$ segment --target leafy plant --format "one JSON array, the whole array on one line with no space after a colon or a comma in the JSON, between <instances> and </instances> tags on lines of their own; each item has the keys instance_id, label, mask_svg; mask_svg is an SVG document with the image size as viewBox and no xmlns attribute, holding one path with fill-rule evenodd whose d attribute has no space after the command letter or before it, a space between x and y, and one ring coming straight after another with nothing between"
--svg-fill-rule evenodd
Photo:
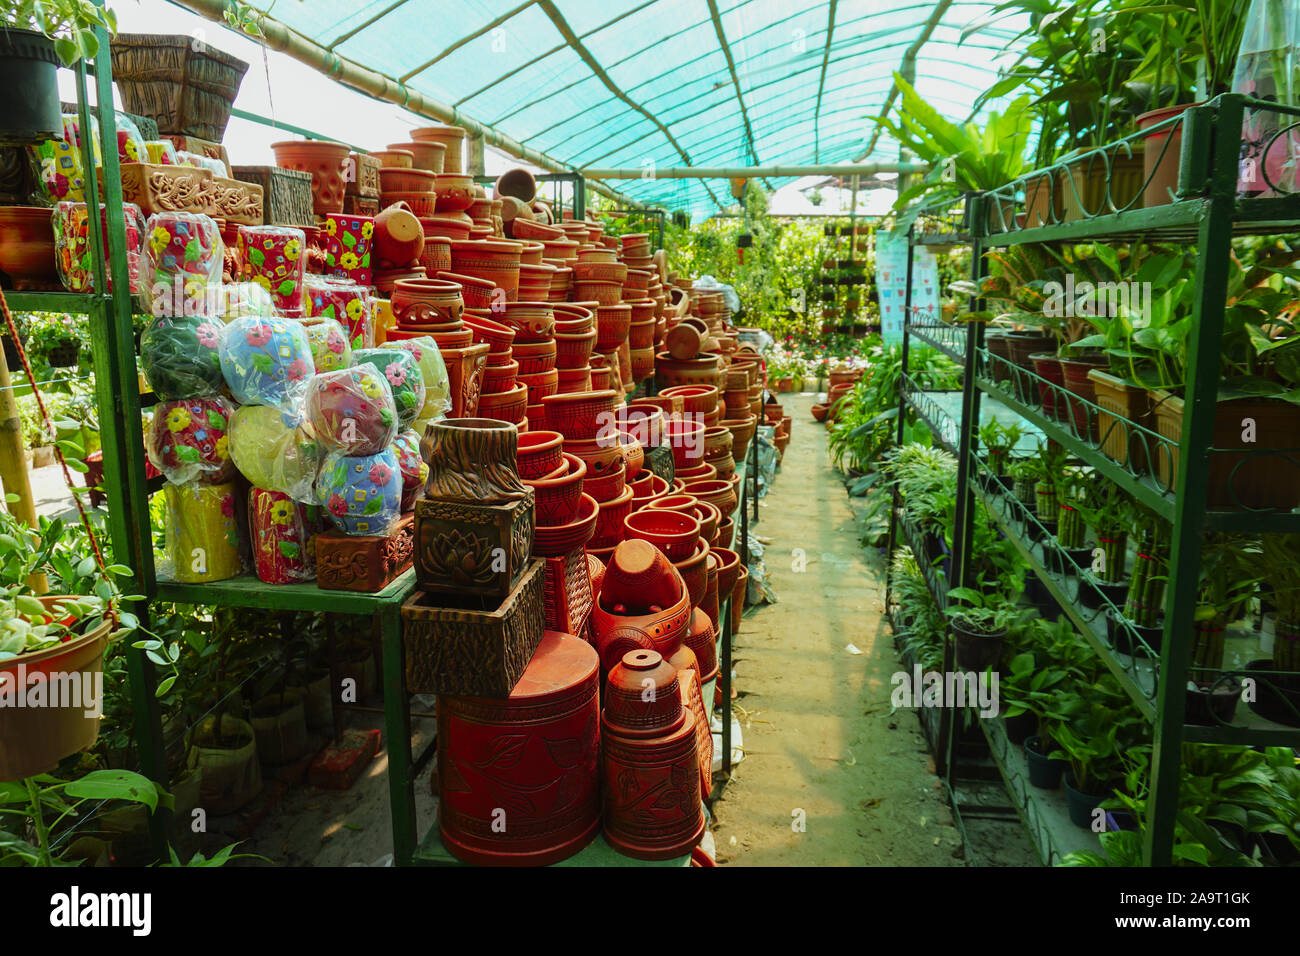
<instances>
[{"instance_id":1,"label":"leafy plant","mask_svg":"<svg viewBox=\"0 0 1300 956\"><path fill-rule=\"evenodd\" d=\"M993 475L1007 475L1009 455L1019 441L1022 435L1021 429L1015 424L1007 426L995 419L991 420L979 429L978 434L988 456L989 469Z\"/></svg>"},{"instance_id":2,"label":"leafy plant","mask_svg":"<svg viewBox=\"0 0 1300 956\"><path fill-rule=\"evenodd\" d=\"M98 6L90 0L9 0L0 17L9 26L35 30L54 40L56 52L66 66L71 66L79 60L93 60L99 49L99 42L93 30L103 28L111 37L117 30L117 15L105 6Z\"/></svg>"},{"instance_id":3,"label":"leafy plant","mask_svg":"<svg viewBox=\"0 0 1300 956\"><path fill-rule=\"evenodd\" d=\"M968 632L989 635L1003 634L1014 624L1021 620L1025 612L1010 602L1004 594L994 590L983 592L971 588L957 587L948 591L949 602L943 611L950 621Z\"/></svg>"}]
</instances>

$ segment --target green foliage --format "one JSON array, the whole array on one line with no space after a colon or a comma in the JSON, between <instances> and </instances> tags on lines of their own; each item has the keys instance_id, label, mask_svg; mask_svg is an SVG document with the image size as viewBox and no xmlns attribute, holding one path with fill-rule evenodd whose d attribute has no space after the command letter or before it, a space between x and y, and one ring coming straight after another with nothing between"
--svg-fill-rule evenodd
<instances>
[{"instance_id":1,"label":"green foliage","mask_svg":"<svg viewBox=\"0 0 1300 956\"><path fill-rule=\"evenodd\" d=\"M104 28L110 37L116 33L117 25L116 14L105 6L98 6L91 0L9 0L0 16L0 20L15 27L40 31L55 41L55 49L65 66L71 66L79 60L92 60L100 47L93 30L98 27Z\"/></svg>"}]
</instances>

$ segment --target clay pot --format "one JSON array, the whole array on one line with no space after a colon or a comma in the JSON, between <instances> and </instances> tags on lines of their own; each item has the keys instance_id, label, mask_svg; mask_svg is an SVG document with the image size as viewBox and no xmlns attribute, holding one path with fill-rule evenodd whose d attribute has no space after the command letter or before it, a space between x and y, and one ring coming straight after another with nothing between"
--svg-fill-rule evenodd
<instances>
[{"instance_id":1,"label":"clay pot","mask_svg":"<svg viewBox=\"0 0 1300 956\"><path fill-rule=\"evenodd\" d=\"M2 206L0 210L0 270L7 274L17 290L56 288L60 286L52 224L52 213L49 208L21 206Z\"/></svg>"},{"instance_id":2,"label":"clay pot","mask_svg":"<svg viewBox=\"0 0 1300 956\"><path fill-rule=\"evenodd\" d=\"M520 375L536 375L553 370L556 358L556 345L554 341L547 341L534 343L516 343L512 349L513 356L520 364Z\"/></svg>"},{"instance_id":3,"label":"clay pot","mask_svg":"<svg viewBox=\"0 0 1300 956\"><path fill-rule=\"evenodd\" d=\"M403 143L389 144L389 150L411 152L413 160L412 166L417 169L437 174L445 172L446 156L446 147L439 143L412 141Z\"/></svg>"},{"instance_id":4,"label":"clay pot","mask_svg":"<svg viewBox=\"0 0 1300 956\"><path fill-rule=\"evenodd\" d=\"M675 465L679 469L688 468L701 462L703 454L706 429L704 422L688 419L669 420L663 428L667 443L671 446Z\"/></svg>"},{"instance_id":5,"label":"clay pot","mask_svg":"<svg viewBox=\"0 0 1300 956\"><path fill-rule=\"evenodd\" d=\"M413 279L396 281L392 295L391 308L399 327L416 326L450 326L449 332L462 323L464 304L460 288L453 283L440 280Z\"/></svg>"},{"instance_id":6,"label":"clay pot","mask_svg":"<svg viewBox=\"0 0 1300 956\"><path fill-rule=\"evenodd\" d=\"M749 573L747 567L740 567L732 597L731 607L732 621L732 637L739 633L746 597Z\"/></svg>"},{"instance_id":7,"label":"clay pot","mask_svg":"<svg viewBox=\"0 0 1300 956\"><path fill-rule=\"evenodd\" d=\"M427 275L433 276L440 272L450 271L451 263L450 241L443 237L426 235L425 236L424 249L420 257L420 263L424 268Z\"/></svg>"},{"instance_id":8,"label":"clay pot","mask_svg":"<svg viewBox=\"0 0 1300 956\"><path fill-rule=\"evenodd\" d=\"M519 379L527 385L529 392L529 404L537 406L544 422L544 414L541 399L546 396L556 394L558 390L558 375L555 369L551 369L543 372L526 375L520 374Z\"/></svg>"},{"instance_id":9,"label":"clay pot","mask_svg":"<svg viewBox=\"0 0 1300 956\"><path fill-rule=\"evenodd\" d=\"M419 259L423 253L425 241L423 228L418 218L406 203L400 202L385 207L375 218L373 236L375 265L381 269L403 268Z\"/></svg>"},{"instance_id":10,"label":"clay pot","mask_svg":"<svg viewBox=\"0 0 1300 956\"><path fill-rule=\"evenodd\" d=\"M565 458L562 447L563 439L559 433L546 431L531 431L517 438L517 469L522 479L531 480L555 475L558 470L567 470Z\"/></svg>"},{"instance_id":11,"label":"clay pot","mask_svg":"<svg viewBox=\"0 0 1300 956\"><path fill-rule=\"evenodd\" d=\"M403 192L434 193L434 173L421 169L407 169L390 167L380 169L379 173L382 193Z\"/></svg>"},{"instance_id":12,"label":"clay pot","mask_svg":"<svg viewBox=\"0 0 1300 956\"><path fill-rule=\"evenodd\" d=\"M711 353L707 353L688 360L680 360L675 358L667 351L656 354L656 364L655 379L660 391L679 385L707 385L717 387L719 355Z\"/></svg>"},{"instance_id":13,"label":"clay pot","mask_svg":"<svg viewBox=\"0 0 1300 956\"><path fill-rule=\"evenodd\" d=\"M603 722L608 730L629 738L654 737L675 732L687 717L681 696L676 667L655 650L638 649L629 651L609 670L604 697Z\"/></svg>"},{"instance_id":14,"label":"clay pot","mask_svg":"<svg viewBox=\"0 0 1300 956\"><path fill-rule=\"evenodd\" d=\"M529 493L521 481L516 467L518 431L514 426L497 420L478 418L450 418L429 423L421 442L421 455L429 465L429 474L425 484L425 497L484 503L503 503L524 498Z\"/></svg>"},{"instance_id":15,"label":"clay pot","mask_svg":"<svg viewBox=\"0 0 1300 956\"><path fill-rule=\"evenodd\" d=\"M601 474L595 477L589 477L584 483L584 492L590 495L598 501L611 501L623 494L626 487L626 464L624 460L619 460L603 468Z\"/></svg>"},{"instance_id":16,"label":"clay pot","mask_svg":"<svg viewBox=\"0 0 1300 956\"><path fill-rule=\"evenodd\" d=\"M665 345L670 356L675 359L685 361L693 359L699 354L702 340L700 332L692 325L681 323L667 332L665 339Z\"/></svg>"},{"instance_id":17,"label":"clay pot","mask_svg":"<svg viewBox=\"0 0 1300 956\"><path fill-rule=\"evenodd\" d=\"M503 289L507 303L516 301L518 292L520 244L506 241L452 240L453 270L458 274L474 277L492 283L493 287ZM493 304L490 296L487 304L490 308Z\"/></svg>"},{"instance_id":18,"label":"clay pot","mask_svg":"<svg viewBox=\"0 0 1300 956\"><path fill-rule=\"evenodd\" d=\"M716 643L717 639L714 621L700 608L695 608L686 635L683 640L683 646L688 648L695 654L701 684L705 684L717 677L719 670L719 663Z\"/></svg>"},{"instance_id":19,"label":"clay pot","mask_svg":"<svg viewBox=\"0 0 1300 956\"><path fill-rule=\"evenodd\" d=\"M569 369L558 369L557 373L559 381L557 390L558 394L570 394L593 391L590 374L591 369L588 365L579 368Z\"/></svg>"},{"instance_id":20,"label":"clay pot","mask_svg":"<svg viewBox=\"0 0 1300 956\"><path fill-rule=\"evenodd\" d=\"M652 648L670 656L681 643L689 622L691 607L686 583L668 560L651 543L638 539L630 539L618 543L611 554L599 595L592 608L591 632L604 664L611 668L626 651L639 647Z\"/></svg>"},{"instance_id":21,"label":"clay pot","mask_svg":"<svg viewBox=\"0 0 1300 956\"><path fill-rule=\"evenodd\" d=\"M707 560L711 545L701 538L697 543L696 551L688 558L672 562L685 583L690 595L690 602L692 606L700 605L705 599L708 580Z\"/></svg>"},{"instance_id":22,"label":"clay pot","mask_svg":"<svg viewBox=\"0 0 1300 956\"><path fill-rule=\"evenodd\" d=\"M720 423L731 430L733 436L732 455L734 460L741 461L746 460L746 453L757 428L757 418L750 416L740 419L725 419Z\"/></svg>"},{"instance_id":23,"label":"clay pot","mask_svg":"<svg viewBox=\"0 0 1300 956\"><path fill-rule=\"evenodd\" d=\"M734 513L738 503L736 484L729 480L714 479L691 481L686 484L685 490L699 499L715 505L723 515L729 517Z\"/></svg>"},{"instance_id":24,"label":"clay pot","mask_svg":"<svg viewBox=\"0 0 1300 956\"><path fill-rule=\"evenodd\" d=\"M614 421L613 412L617 394L613 389L599 392L582 392L549 396L543 399L549 431L557 431L564 435L566 440L596 441L605 427Z\"/></svg>"},{"instance_id":25,"label":"clay pot","mask_svg":"<svg viewBox=\"0 0 1300 956\"><path fill-rule=\"evenodd\" d=\"M441 280L455 283L460 287L466 307L490 311L493 303L493 296L496 286L489 280L464 275L454 272L439 272L436 277Z\"/></svg>"},{"instance_id":26,"label":"clay pot","mask_svg":"<svg viewBox=\"0 0 1300 956\"><path fill-rule=\"evenodd\" d=\"M635 437L620 431L618 441L621 446L629 480L637 478L643 469L644 463L644 451L641 444Z\"/></svg>"},{"instance_id":27,"label":"clay pot","mask_svg":"<svg viewBox=\"0 0 1300 956\"><path fill-rule=\"evenodd\" d=\"M506 196L514 197L527 204L531 204L536 197L537 184L531 173L524 169L516 168L507 171L499 176L494 186L494 193L498 198Z\"/></svg>"},{"instance_id":28,"label":"clay pot","mask_svg":"<svg viewBox=\"0 0 1300 956\"><path fill-rule=\"evenodd\" d=\"M469 240L472 226L472 221L461 213L442 215L435 214L421 217L420 221L427 237L438 237L453 240Z\"/></svg>"},{"instance_id":29,"label":"clay pot","mask_svg":"<svg viewBox=\"0 0 1300 956\"><path fill-rule=\"evenodd\" d=\"M558 557L585 546L590 540L594 532L599 514L598 502L585 492L581 497L574 519L567 524L553 527L540 525L535 527L532 548L533 557Z\"/></svg>"},{"instance_id":30,"label":"clay pot","mask_svg":"<svg viewBox=\"0 0 1300 956\"><path fill-rule=\"evenodd\" d=\"M553 226L525 218L515 218L513 237L520 240L531 240L541 242L548 242L564 239L563 231Z\"/></svg>"},{"instance_id":31,"label":"clay pot","mask_svg":"<svg viewBox=\"0 0 1300 956\"><path fill-rule=\"evenodd\" d=\"M700 464L687 468L675 469L675 479L684 483L691 481L716 479L720 476L714 464L702 461Z\"/></svg>"},{"instance_id":32,"label":"clay pot","mask_svg":"<svg viewBox=\"0 0 1300 956\"><path fill-rule=\"evenodd\" d=\"M465 313L463 317L464 325L472 331L474 340L487 343L493 353L510 352L515 339L515 330L499 322L471 313Z\"/></svg>"},{"instance_id":33,"label":"clay pot","mask_svg":"<svg viewBox=\"0 0 1300 956\"><path fill-rule=\"evenodd\" d=\"M490 391L485 385L481 391L477 415L485 419L493 419L519 426L526 419L527 395L527 387L519 382L506 391L496 392Z\"/></svg>"},{"instance_id":34,"label":"clay pot","mask_svg":"<svg viewBox=\"0 0 1300 956\"><path fill-rule=\"evenodd\" d=\"M619 468L625 468L626 461L622 446L609 441L599 440L574 440L566 438L564 442L565 450L582 458L588 467L590 481L604 476Z\"/></svg>"},{"instance_id":35,"label":"clay pot","mask_svg":"<svg viewBox=\"0 0 1300 956\"><path fill-rule=\"evenodd\" d=\"M522 480L525 485L533 488L536 494L535 513L537 526L563 526L576 519L583 492L583 480L586 475L586 467L582 460L571 454L565 453L563 457L568 467L559 476Z\"/></svg>"},{"instance_id":36,"label":"clay pot","mask_svg":"<svg viewBox=\"0 0 1300 956\"><path fill-rule=\"evenodd\" d=\"M411 130L411 137L418 143L432 143L441 144L445 151L443 171L447 173L463 173L465 169L464 156L464 147L467 131L460 126L431 126Z\"/></svg>"},{"instance_id":37,"label":"clay pot","mask_svg":"<svg viewBox=\"0 0 1300 956\"><path fill-rule=\"evenodd\" d=\"M381 193L380 198L381 206L386 207L390 205L401 203L406 205L412 213L419 217L430 217L435 213L436 205L436 197L434 193L430 192L407 190L394 190Z\"/></svg>"},{"instance_id":38,"label":"clay pot","mask_svg":"<svg viewBox=\"0 0 1300 956\"><path fill-rule=\"evenodd\" d=\"M717 557L718 589L720 599L724 599L732 593L741 568L740 561L740 556L737 552L726 548L721 547L712 549L711 553Z\"/></svg>"},{"instance_id":39,"label":"clay pot","mask_svg":"<svg viewBox=\"0 0 1300 956\"><path fill-rule=\"evenodd\" d=\"M663 442L664 415L661 408L643 401L629 404L625 407L621 416L620 424L625 432L635 438L645 447L657 447Z\"/></svg>"},{"instance_id":40,"label":"clay pot","mask_svg":"<svg viewBox=\"0 0 1300 956\"><path fill-rule=\"evenodd\" d=\"M499 309L494 313L502 323L516 329L516 340L522 343L543 342L551 339L554 333L555 319L553 307L547 302L531 302L509 301L504 304L504 309Z\"/></svg>"},{"instance_id":41,"label":"clay pot","mask_svg":"<svg viewBox=\"0 0 1300 956\"><path fill-rule=\"evenodd\" d=\"M690 513L660 509L648 508L630 513L624 521L627 537L648 541L660 549L672 561L686 560L693 554L699 542L700 532L700 522Z\"/></svg>"},{"instance_id":42,"label":"clay pot","mask_svg":"<svg viewBox=\"0 0 1300 956\"><path fill-rule=\"evenodd\" d=\"M600 826L600 795L597 789L599 660L586 640L546 630L522 675L506 700L438 695L439 829L443 844L455 856L470 863L492 865L546 865L569 857L591 842ZM509 807L510 827L494 826L502 807ZM510 744L509 759L502 759L502 742Z\"/></svg>"},{"instance_id":43,"label":"clay pot","mask_svg":"<svg viewBox=\"0 0 1300 956\"><path fill-rule=\"evenodd\" d=\"M621 495L607 501L600 502L600 513L592 543L593 548L604 548L616 546L624 537L623 519L632 511L632 489L628 486Z\"/></svg>"},{"instance_id":44,"label":"clay pot","mask_svg":"<svg viewBox=\"0 0 1300 956\"><path fill-rule=\"evenodd\" d=\"M556 321L556 331L571 333L590 331L595 329L596 319L593 309L577 303L569 303L552 303L551 307Z\"/></svg>"},{"instance_id":45,"label":"clay pot","mask_svg":"<svg viewBox=\"0 0 1300 956\"><path fill-rule=\"evenodd\" d=\"M505 361L494 361L494 353L489 353L485 369L482 389L483 397L492 394L511 393L516 387L518 363L509 358L510 354L508 350L495 355L504 356ZM523 396L526 400L527 390L526 386L520 386L524 389ZM496 415L485 415L482 417L500 417Z\"/></svg>"},{"instance_id":46,"label":"clay pot","mask_svg":"<svg viewBox=\"0 0 1300 956\"><path fill-rule=\"evenodd\" d=\"M631 307L625 304L618 305L599 305L596 310L597 338L596 349L603 353L609 353L626 343L631 323Z\"/></svg>"},{"instance_id":47,"label":"clay pot","mask_svg":"<svg viewBox=\"0 0 1300 956\"><path fill-rule=\"evenodd\" d=\"M387 150L370 151L369 155L380 162L382 168L389 168L410 169L414 167L414 153L411 149L391 147Z\"/></svg>"},{"instance_id":48,"label":"clay pot","mask_svg":"<svg viewBox=\"0 0 1300 956\"><path fill-rule=\"evenodd\" d=\"M325 141L284 141L271 144L279 167L307 172L312 175L313 211L317 216L342 212L346 188L345 169L351 150L347 145Z\"/></svg>"}]
</instances>

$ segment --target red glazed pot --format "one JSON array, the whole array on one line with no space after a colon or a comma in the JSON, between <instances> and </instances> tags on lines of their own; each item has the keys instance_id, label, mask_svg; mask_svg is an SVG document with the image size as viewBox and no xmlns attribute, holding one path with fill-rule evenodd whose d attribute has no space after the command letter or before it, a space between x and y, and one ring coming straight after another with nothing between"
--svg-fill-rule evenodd
<instances>
[{"instance_id":1,"label":"red glazed pot","mask_svg":"<svg viewBox=\"0 0 1300 956\"><path fill-rule=\"evenodd\" d=\"M575 549L584 547L590 540L594 532L599 513L599 503L589 495L584 493L581 497L575 518L567 524L553 527L539 525L535 528L531 554L535 557L559 557Z\"/></svg>"},{"instance_id":2,"label":"red glazed pot","mask_svg":"<svg viewBox=\"0 0 1300 956\"><path fill-rule=\"evenodd\" d=\"M547 630L519 681L506 700L440 695L438 704L439 828L443 843L459 859L479 865L546 865L569 857L588 844L600 827L598 697L600 674L597 654L585 640ZM508 808L510 826L498 826L501 808Z\"/></svg>"},{"instance_id":3,"label":"red glazed pot","mask_svg":"<svg viewBox=\"0 0 1300 956\"><path fill-rule=\"evenodd\" d=\"M517 469L521 478L533 480L554 474L558 469L566 467L566 460L562 448L562 437L559 433L546 431L531 431L526 435L520 435L517 444Z\"/></svg>"},{"instance_id":4,"label":"red glazed pot","mask_svg":"<svg viewBox=\"0 0 1300 956\"><path fill-rule=\"evenodd\" d=\"M625 737L654 737L672 733L680 727L685 717L676 667L655 650L639 649L626 652L609 671L605 687L603 714L605 726Z\"/></svg>"},{"instance_id":5,"label":"red glazed pot","mask_svg":"<svg viewBox=\"0 0 1300 956\"><path fill-rule=\"evenodd\" d=\"M716 645L717 637L714 623L701 608L695 608L683 644L695 653L701 684L705 684L714 679L720 671Z\"/></svg>"},{"instance_id":6,"label":"red glazed pot","mask_svg":"<svg viewBox=\"0 0 1300 956\"><path fill-rule=\"evenodd\" d=\"M541 401L546 410L548 429L560 432L566 440L597 441L612 426L614 409L617 393L611 390L596 392L581 392L548 396Z\"/></svg>"},{"instance_id":7,"label":"red glazed pot","mask_svg":"<svg viewBox=\"0 0 1300 956\"><path fill-rule=\"evenodd\" d=\"M624 520L627 537L645 540L656 546L672 561L688 559L695 552L700 536L700 522L690 513L661 509L648 508L630 513Z\"/></svg>"}]
</instances>

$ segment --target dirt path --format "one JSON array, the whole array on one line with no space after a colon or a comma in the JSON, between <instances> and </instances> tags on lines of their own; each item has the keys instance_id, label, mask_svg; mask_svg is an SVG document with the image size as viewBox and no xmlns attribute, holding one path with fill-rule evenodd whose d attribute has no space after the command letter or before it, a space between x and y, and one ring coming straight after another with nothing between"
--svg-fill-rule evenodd
<instances>
[{"instance_id":1,"label":"dirt path","mask_svg":"<svg viewBox=\"0 0 1300 956\"><path fill-rule=\"evenodd\" d=\"M794 422L793 437L771 493L763 501L755 532L767 540L766 565L779 603L750 611L737 638L735 657L745 755L715 808L718 860L722 864L768 866L867 865L962 866L962 846L913 713L890 713L891 675L901 668L883 618L883 562L859 546L857 524L842 485L828 466L826 429L811 419L812 394L782 396ZM797 548L806 556L806 569L799 570ZM851 642L861 653L845 650Z\"/></svg>"}]
</instances>

